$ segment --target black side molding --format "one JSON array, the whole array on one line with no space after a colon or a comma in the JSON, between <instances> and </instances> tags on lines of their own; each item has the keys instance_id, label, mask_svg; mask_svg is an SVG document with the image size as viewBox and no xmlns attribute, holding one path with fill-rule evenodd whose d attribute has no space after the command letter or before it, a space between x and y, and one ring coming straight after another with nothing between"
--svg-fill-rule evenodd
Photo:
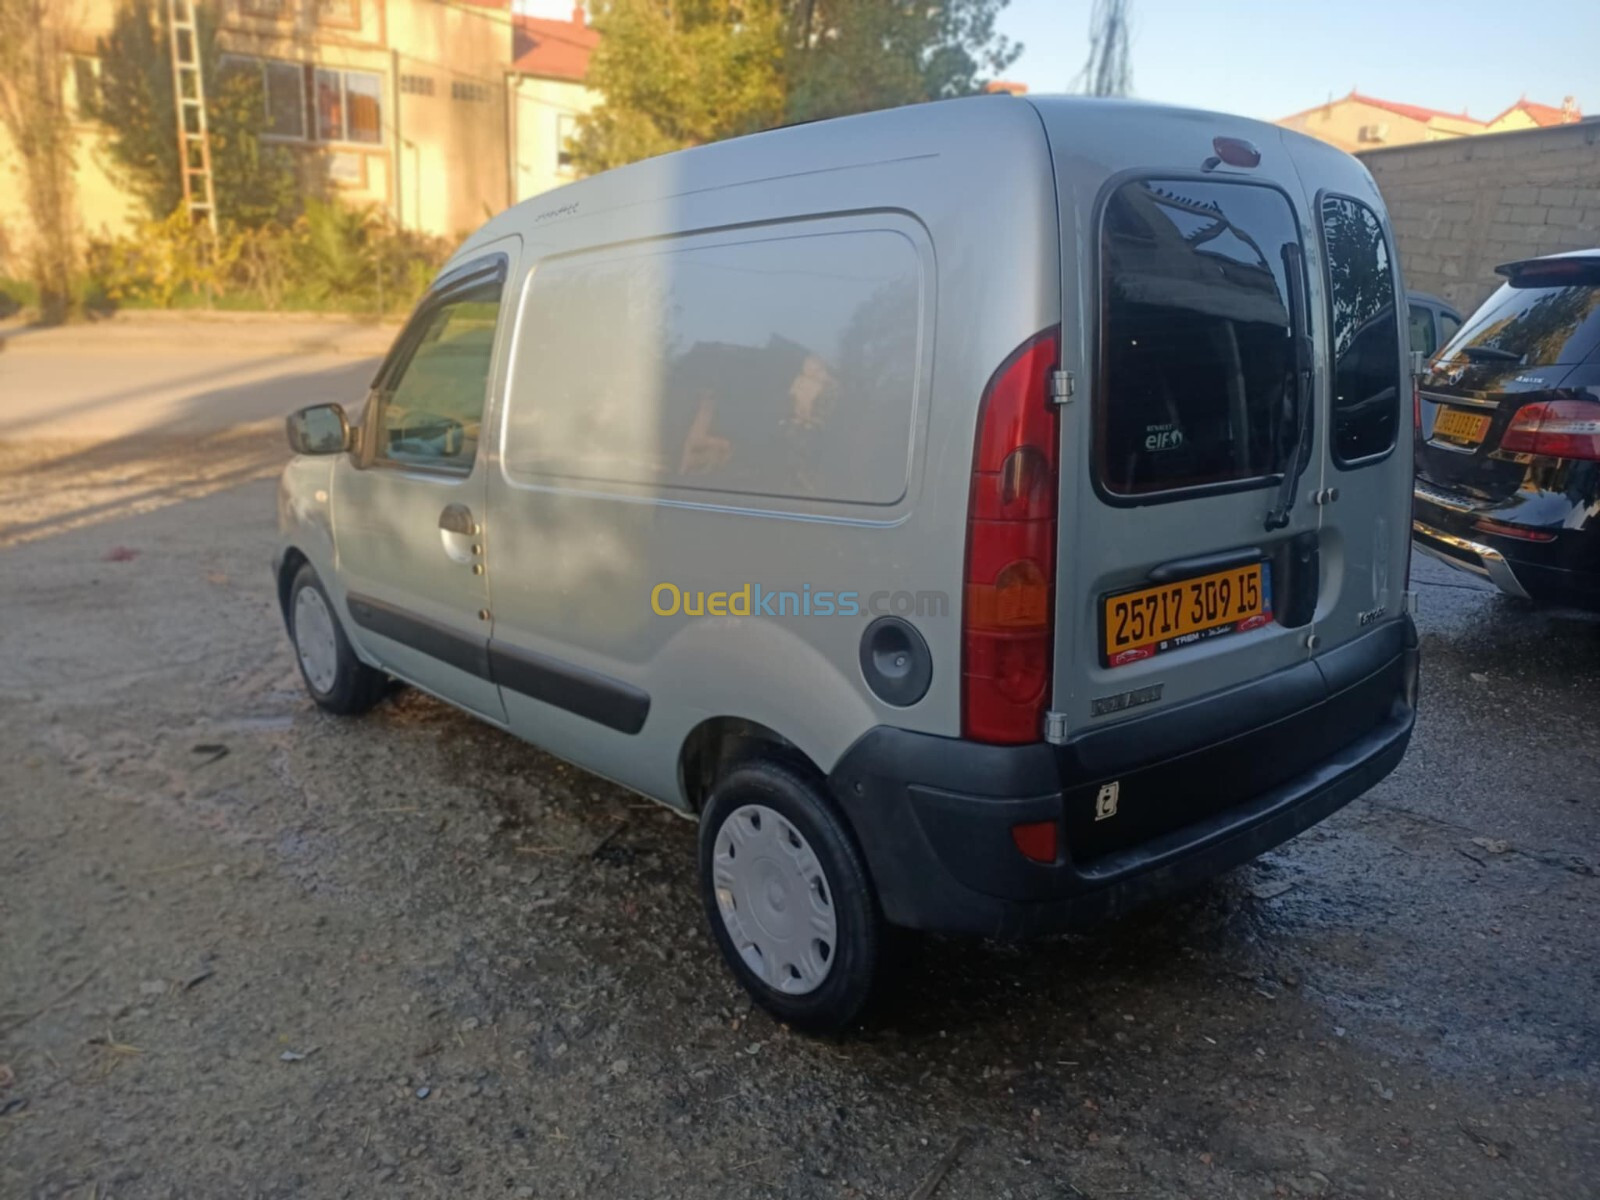
<instances>
[{"instance_id":1,"label":"black side molding","mask_svg":"<svg viewBox=\"0 0 1600 1200\"><path fill-rule=\"evenodd\" d=\"M551 658L494 644L489 653L492 677L500 686L564 709L624 733L635 734L643 727L650 708L650 698L647 693L622 681Z\"/></svg>"},{"instance_id":2,"label":"black side molding","mask_svg":"<svg viewBox=\"0 0 1600 1200\"><path fill-rule=\"evenodd\" d=\"M620 680L552 658L469 637L439 623L371 597L352 593L346 599L352 618L362 627L494 684L566 710L626 734L637 734L643 726L651 704L647 693Z\"/></svg>"},{"instance_id":3,"label":"black side molding","mask_svg":"<svg viewBox=\"0 0 1600 1200\"><path fill-rule=\"evenodd\" d=\"M446 626L371 597L350 593L347 598L348 609L356 623L378 635L395 641L471 674L490 680L487 639L466 637Z\"/></svg>"}]
</instances>

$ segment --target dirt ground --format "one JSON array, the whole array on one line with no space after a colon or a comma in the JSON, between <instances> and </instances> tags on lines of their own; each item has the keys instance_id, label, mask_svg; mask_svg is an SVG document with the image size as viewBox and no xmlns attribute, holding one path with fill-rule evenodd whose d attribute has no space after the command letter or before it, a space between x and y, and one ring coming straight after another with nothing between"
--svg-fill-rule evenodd
<instances>
[{"instance_id":1,"label":"dirt ground","mask_svg":"<svg viewBox=\"0 0 1600 1200\"><path fill-rule=\"evenodd\" d=\"M246 425L183 437L0 444L0 1196L1011 1197L1588 1197L1599 1187L1600 917L1600 623L1569 614L1534 612L1423 563L1424 708L1410 754L1395 775L1322 826L1188 898L1112 925L1023 947L930 938L908 959L889 1004L855 1037L810 1041L755 1013L719 963L693 892L693 826L410 690L356 721L325 717L303 695L270 590L274 476L285 455L277 426Z\"/></svg>"}]
</instances>

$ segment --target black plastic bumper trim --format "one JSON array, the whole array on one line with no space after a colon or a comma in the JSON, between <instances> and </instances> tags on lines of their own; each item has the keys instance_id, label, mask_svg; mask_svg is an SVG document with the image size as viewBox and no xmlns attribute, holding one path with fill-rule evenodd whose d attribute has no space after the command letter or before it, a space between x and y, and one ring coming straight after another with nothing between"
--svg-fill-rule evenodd
<instances>
[{"instance_id":1,"label":"black plastic bumper trim","mask_svg":"<svg viewBox=\"0 0 1600 1200\"><path fill-rule=\"evenodd\" d=\"M887 727L871 730L840 760L829 783L859 839L889 922L914 928L1012 937L1044 932L1123 912L1247 861L1316 823L1375 784L1401 760L1414 725L1418 652L1415 628L1407 618L1389 623L1319 658L1192 704L1133 719L1094 734L1126 731L1130 741L1084 737L1065 746L993 747ZM1012 824L1055 819L1063 833L1061 857L1053 865L1027 861L1010 841ZM1093 820L1094 792L1108 777L1121 780L1123 802L1147 807L1102 823Z\"/></svg>"}]
</instances>

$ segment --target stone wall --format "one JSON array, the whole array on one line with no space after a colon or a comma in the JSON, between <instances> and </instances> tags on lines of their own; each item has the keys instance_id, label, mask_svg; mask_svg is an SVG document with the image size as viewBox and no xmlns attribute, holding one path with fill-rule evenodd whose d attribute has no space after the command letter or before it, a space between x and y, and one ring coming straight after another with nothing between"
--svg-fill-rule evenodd
<instances>
[{"instance_id":1,"label":"stone wall","mask_svg":"<svg viewBox=\"0 0 1600 1200\"><path fill-rule=\"evenodd\" d=\"M1360 156L1384 195L1396 235L1407 287L1440 295L1468 315L1501 282L1492 269L1499 263L1569 250L1600 247L1600 119L1567 126L1473 137L1369 151Z\"/></svg>"}]
</instances>

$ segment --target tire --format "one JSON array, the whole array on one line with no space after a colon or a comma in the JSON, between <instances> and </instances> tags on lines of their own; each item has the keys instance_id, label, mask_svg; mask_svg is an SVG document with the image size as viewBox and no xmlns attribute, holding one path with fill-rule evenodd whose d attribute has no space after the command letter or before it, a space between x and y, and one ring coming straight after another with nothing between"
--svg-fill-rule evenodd
<instances>
[{"instance_id":1,"label":"tire","mask_svg":"<svg viewBox=\"0 0 1600 1200\"><path fill-rule=\"evenodd\" d=\"M387 676L361 662L351 647L339 621L336 610L310 563L302 564L291 585L288 601L288 626L301 676L312 699L324 710L340 715L356 715L368 711L383 697L387 686Z\"/></svg>"},{"instance_id":2,"label":"tire","mask_svg":"<svg viewBox=\"0 0 1600 1200\"><path fill-rule=\"evenodd\" d=\"M834 1033L857 1021L875 992L884 945L884 929L874 888L853 838L817 781L786 763L756 759L734 766L714 786L702 813L699 838L701 893L711 931L731 970L758 1003L778 1019L808 1033Z\"/></svg>"}]
</instances>

